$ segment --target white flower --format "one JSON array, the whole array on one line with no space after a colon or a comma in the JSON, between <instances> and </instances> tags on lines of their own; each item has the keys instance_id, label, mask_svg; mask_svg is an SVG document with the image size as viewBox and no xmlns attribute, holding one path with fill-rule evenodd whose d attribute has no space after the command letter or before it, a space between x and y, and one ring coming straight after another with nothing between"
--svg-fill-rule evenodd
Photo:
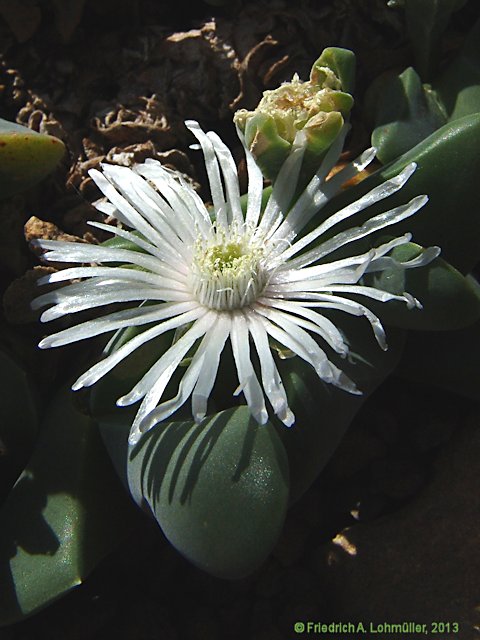
<instances>
[{"instance_id":1,"label":"white flower","mask_svg":"<svg viewBox=\"0 0 480 640\"><path fill-rule=\"evenodd\" d=\"M275 340L314 368L320 379L353 394L360 393L354 382L332 363L318 341L341 356L349 354L344 334L321 312L325 308L367 318L381 348L387 349L382 322L368 308L348 296L354 294L382 302L398 299L413 307L421 304L407 293L398 296L359 283L364 273L383 270L395 263L387 254L395 247L410 241L409 233L362 254L340 259L329 258L337 249L413 215L428 199L423 195L348 230L337 232L321 243L321 238L339 223L400 189L415 170L414 164L322 222L314 230L299 238L301 230L342 185L374 159L375 152L372 148L327 181L326 178L341 152L345 132L336 140L319 169L299 198L291 207L303 154L301 132L278 176L265 209L261 211L263 176L247 150L248 202L245 215L242 211L236 167L231 153L214 132L204 133L195 121L187 121L186 125L198 140L204 153L213 206L213 218L195 191L159 163L151 160L131 168L103 165L103 173L94 169L89 173L111 204L97 204L98 208L138 233L98 223L89 223L134 243L141 251L75 243L39 240L45 260L95 264L64 269L40 279L41 284L83 279L37 298L32 305L36 308L54 304L40 316L43 322L68 314L113 303L149 302L90 320L42 339L40 348L55 347L133 326L152 325L89 369L73 385L74 391L94 384L137 348L166 332L184 329L180 335L128 394L118 400L119 407L142 401L131 429L130 442L134 445L143 433L170 416L191 397L193 417L198 423L204 418L224 347L229 339L240 384L234 394L243 393L252 415L260 424L268 421L267 399L275 415L288 427L295 422L269 340ZM173 373L191 350L195 350L174 398L161 402ZM433 247L401 267L408 268L426 264L440 253ZM258 353L259 371L253 366L251 351Z\"/></svg>"}]
</instances>

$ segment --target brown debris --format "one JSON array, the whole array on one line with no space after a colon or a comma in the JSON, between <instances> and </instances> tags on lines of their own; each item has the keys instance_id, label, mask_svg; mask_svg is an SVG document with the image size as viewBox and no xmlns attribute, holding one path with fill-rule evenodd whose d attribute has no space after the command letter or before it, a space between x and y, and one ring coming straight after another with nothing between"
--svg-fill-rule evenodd
<instances>
[{"instance_id":1,"label":"brown debris","mask_svg":"<svg viewBox=\"0 0 480 640\"><path fill-rule=\"evenodd\" d=\"M26 223L24 227L24 233L25 239L28 244L31 251L42 261L42 256L46 251L35 245L33 241L38 239L45 240L51 240L67 242L89 243L89 239L97 243L95 238L91 233L88 239L69 234L64 232L53 223L44 221L34 216L32 216ZM74 265L64 262L53 262L49 261L47 265L53 266L57 269L63 269Z\"/></svg>"},{"instance_id":2,"label":"brown debris","mask_svg":"<svg viewBox=\"0 0 480 640\"><path fill-rule=\"evenodd\" d=\"M165 39L161 47L162 54L167 58L167 71L171 85L169 93L170 102L174 105L176 110L198 120L210 120L230 116L230 106L239 90L238 68L239 62L235 51L230 41L230 32L229 25L216 19L209 20L199 29L173 34Z\"/></svg>"},{"instance_id":3,"label":"brown debris","mask_svg":"<svg viewBox=\"0 0 480 640\"><path fill-rule=\"evenodd\" d=\"M55 224L41 220L35 216L32 216L26 223L24 227L25 240L29 243L37 239L62 241L71 242L87 242L82 238L71 235L64 232L55 225ZM38 251L34 248L34 252L38 255Z\"/></svg>"},{"instance_id":4,"label":"brown debris","mask_svg":"<svg viewBox=\"0 0 480 640\"><path fill-rule=\"evenodd\" d=\"M109 112L102 118L94 118L93 129L109 142L115 144L130 144L152 140L164 149L169 147L176 141L165 115L165 108L158 96L154 94L149 97L139 96L137 108L132 108L121 106Z\"/></svg>"}]
</instances>

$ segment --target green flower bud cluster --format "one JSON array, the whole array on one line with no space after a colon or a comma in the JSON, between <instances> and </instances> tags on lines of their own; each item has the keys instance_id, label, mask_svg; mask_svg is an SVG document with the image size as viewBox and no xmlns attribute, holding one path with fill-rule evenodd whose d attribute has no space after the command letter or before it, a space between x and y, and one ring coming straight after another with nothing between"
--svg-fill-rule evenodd
<instances>
[{"instance_id":1,"label":"green flower bud cluster","mask_svg":"<svg viewBox=\"0 0 480 640\"><path fill-rule=\"evenodd\" d=\"M271 179L275 178L294 144L302 144L306 146L302 173L313 173L328 149L341 130L353 104L353 97L345 91L346 78L352 75L346 67L345 56L350 62L350 52L337 49L327 49L313 65L309 80L305 82L300 80L297 74L293 76L292 81L284 83L277 89L265 91L262 99L254 111L240 110L234 115L234 121L244 135L246 144L267 178ZM339 57L342 61L344 66L338 64Z\"/></svg>"}]
</instances>

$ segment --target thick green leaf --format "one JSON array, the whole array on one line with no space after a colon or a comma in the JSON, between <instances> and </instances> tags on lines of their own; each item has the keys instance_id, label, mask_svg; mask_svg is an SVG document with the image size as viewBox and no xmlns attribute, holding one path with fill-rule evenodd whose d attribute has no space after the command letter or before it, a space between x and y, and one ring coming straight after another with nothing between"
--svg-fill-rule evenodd
<instances>
[{"instance_id":1,"label":"thick green leaf","mask_svg":"<svg viewBox=\"0 0 480 640\"><path fill-rule=\"evenodd\" d=\"M5 198L25 190L40 181L53 171L65 153L65 146L61 140L52 136L38 133L25 127L0 119L0 198Z\"/></svg>"},{"instance_id":2,"label":"thick green leaf","mask_svg":"<svg viewBox=\"0 0 480 640\"><path fill-rule=\"evenodd\" d=\"M200 426L188 421L160 425L151 430L129 454L128 476L132 494L139 500L143 496L168 539L185 557L204 570L216 576L226 578L238 578L249 574L264 561L274 546L282 528L288 501L288 464L285 450L272 424L258 425L251 416L247 407L241 406L221 412L207 419ZM112 425L110 425L108 440L112 437Z\"/></svg>"},{"instance_id":3,"label":"thick green leaf","mask_svg":"<svg viewBox=\"0 0 480 640\"><path fill-rule=\"evenodd\" d=\"M280 369L291 407L296 417L296 423L290 428L279 425L278 430L288 455L290 470L291 502L295 501L307 490L333 454L358 410L366 399L395 367L401 355L404 341L404 332L393 328L387 330L388 350L384 353L374 339L368 322L362 318L342 317L339 312L328 314L331 320L342 329L351 346L351 352L347 360L342 360L337 364L356 384L363 395L354 395L321 382L312 368L297 357L284 360Z\"/></svg>"},{"instance_id":4,"label":"thick green leaf","mask_svg":"<svg viewBox=\"0 0 480 640\"><path fill-rule=\"evenodd\" d=\"M46 416L38 445L26 469L13 488L0 512L0 572L2 588L0 592L0 624L9 624L33 613L59 597L81 582L105 554L112 549L131 527L132 507L116 478L96 427L90 419L76 410L72 404L70 392L63 392L53 402Z\"/></svg>"},{"instance_id":5,"label":"thick green leaf","mask_svg":"<svg viewBox=\"0 0 480 640\"><path fill-rule=\"evenodd\" d=\"M416 332L409 334L404 354L398 368L398 374L414 381L438 386L478 401L480 397L480 320L464 329L446 334L434 332Z\"/></svg>"},{"instance_id":6,"label":"thick green leaf","mask_svg":"<svg viewBox=\"0 0 480 640\"><path fill-rule=\"evenodd\" d=\"M0 350L0 388L2 392L0 403L0 502L22 471L30 455L37 431L37 412L32 392L32 388L24 370L9 356Z\"/></svg>"},{"instance_id":7,"label":"thick green leaf","mask_svg":"<svg viewBox=\"0 0 480 640\"><path fill-rule=\"evenodd\" d=\"M405 0L405 7L407 27L411 39L416 61L416 65L423 80L430 80L440 59L441 37L449 22L451 14L463 6L467 0Z\"/></svg>"},{"instance_id":8,"label":"thick green leaf","mask_svg":"<svg viewBox=\"0 0 480 640\"><path fill-rule=\"evenodd\" d=\"M370 217L407 202L412 198L421 194L428 194L429 202L413 216L389 228L387 233L398 236L408 231L412 232L414 241L425 247L436 245L441 247L443 258L464 274L469 273L480 258L480 190L476 187L480 170L480 114L475 114L449 123L441 128L396 161L380 170L356 186L343 192L329 202L310 223L308 230L318 225L319 221L357 199L378 184L396 175L410 162L416 162L418 168L403 188L391 197L368 208L364 213L346 221L342 228L355 226ZM342 229L339 224L335 231Z\"/></svg>"},{"instance_id":9,"label":"thick green leaf","mask_svg":"<svg viewBox=\"0 0 480 640\"><path fill-rule=\"evenodd\" d=\"M370 102L375 102L371 108L375 113L375 126L372 136L372 145L377 148L377 157L384 164L388 163L404 153L426 138L446 122L446 118L430 88L422 84L420 78L413 68L409 67L404 72L397 76L392 76L382 80L380 86L373 87L370 93Z\"/></svg>"},{"instance_id":10,"label":"thick green leaf","mask_svg":"<svg viewBox=\"0 0 480 640\"><path fill-rule=\"evenodd\" d=\"M406 329L427 330L449 330L462 328L476 321L480 316L480 286L471 276L464 276L440 257L424 267L410 269L390 268L378 273L369 274L364 279L366 284L398 295L409 292L423 304L423 310L409 310L403 302L393 300L387 304L372 301L368 307L380 316L385 324ZM393 250L390 255L401 263L415 258L423 251L422 247L413 243L408 243Z\"/></svg>"},{"instance_id":11,"label":"thick green leaf","mask_svg":"<svg viewBox=\"0 0 480 640\"><path fill-rule=\"evenodd\" d=\"M480 111L480 18L471 31L460 53L451 63L435 82L434 87L439 97L442 101L451 121Z\"/></svg>"}]
</instances>

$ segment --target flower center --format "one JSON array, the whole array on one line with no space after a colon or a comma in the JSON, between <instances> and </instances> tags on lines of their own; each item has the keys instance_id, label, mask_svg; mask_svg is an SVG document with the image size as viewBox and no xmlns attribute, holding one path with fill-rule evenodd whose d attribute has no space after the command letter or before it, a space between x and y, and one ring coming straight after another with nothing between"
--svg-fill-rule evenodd
<instances>
[{"instance_id":1,"label":"flower center","mask_svg":"<svg viewBox=\"0 0 480 640\"><path fill-rule=\"evenodd\" d=\"M192 267L192 291L201 304L216 310L230 310L240 308L248 305L258 298L267 283L267 274L262 262L264 251L263 247L256 243L250 244L247 237L240 237L234 233L235 238L228 240L217 237L214 242L203 240L198 240L195 248Z\"/></svg>"}]
</instances>

